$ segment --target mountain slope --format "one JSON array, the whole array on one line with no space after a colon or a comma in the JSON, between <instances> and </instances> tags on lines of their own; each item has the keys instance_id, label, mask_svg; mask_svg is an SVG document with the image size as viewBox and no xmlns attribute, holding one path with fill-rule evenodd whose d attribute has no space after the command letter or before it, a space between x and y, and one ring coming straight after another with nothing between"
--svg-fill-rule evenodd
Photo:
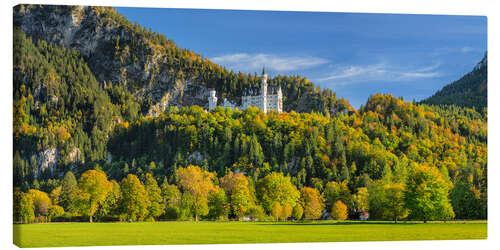
<instances>
[{"instance_id":1,"label":"mountain slope","mask_svg":"<svg viewBox=\"0 0 500 250\"><path fill-rule=\"evenodd\" d=\"M472 71L464 76L460 79L444 87L434 95L421 102L426 104L437 105L445 104L446 105L452 105L452 104L463 107L476 108L476 110L480 111L487 107L487 54L485 54L484 58L476 65Z\"/></svg>"},{"instance_id":2,"label":"mountain slope","mask_svg":"<svg viewBox=\"0 0 500 250\"><path fill-rule=\"evenodd\" d=\"M14 8L14 25L20 27L29 36L35 40L39 39L62 46L80 51L98 81L104 85L124 84L137 98L145 111L157 115L169 106L185 106L196 105L207 107L208 88L215 88L221 101L225 98L237 103L241 102L240 97L246 87L257 86L260 81L260 76L232 72L189 50L180 48L173 42L162 35L130 22L111 7L56 6L46 5L19 5ZM309 112L314 111L332 115L340 111L353 109L345 100L337 98L332 90L322 90L305 78L297 76L276 76L268 81L271 86L280 84L283 88L285 111Z\"/></svg>"},{"instance_id":3,"label":"mountain slope","mask_svg":"<svg viewBox=\"0 0 500 250\"><path fill-rule=\"evenodd\" d=\"M130 99L126 105L112 101L106 90L101 87L92 74L78 51L65 49L42 40L34 43L18 27L14 31L14 61L13 76L14 102L13 108L14 152L26 160L25 168L15 169L15 184L20 185L23 179L31 172L37 176L46 171L49 175L67 171L63 166L70 167L86 162L105 159L106 153L106 147L107 139L115 124L124 117L130 120L130 116L122 115L121 109L129 111L129 106L135 106L136 114L139 106ZM34 166L29 172L27 166Z\"/></svg>"}]
</instances>

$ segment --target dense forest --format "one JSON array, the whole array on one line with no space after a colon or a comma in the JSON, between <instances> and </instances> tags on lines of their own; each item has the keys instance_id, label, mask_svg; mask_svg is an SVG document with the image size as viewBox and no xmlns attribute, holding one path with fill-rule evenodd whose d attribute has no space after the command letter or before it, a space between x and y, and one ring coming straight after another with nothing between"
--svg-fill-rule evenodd
<instances>
[{"instance_id":1,"label":"dense forest","mask_svg":"<svg viewBox=\"0 0 500 250\"><path fill-rule=\"evenodd\" d=\"M486 112L487 104L487 54L485 54L484 58L480 61L472 71L456 81L445 86L439 91L432 96L422 101L422 103L436 105L457 105L463 107L474 108L480 112Z\"/></svg>"},{"instance_id":2,"label":"dense forest","mask_svg":"<svg viewBox=\"0 0 500 250\"><path fill-rule=\"evenodd\" d=\"M213 87L224 96L235 99L245 87L256 85L260 80L259 76L231 72L188 50L180 48L162 35L130 23L112 8L57 6L42 7L19 5L15 10L14 42L13 126L14 150L14 222L29 222L47 220L142 220L173 219L181 220L250 218L259 220L278 219L358 218L360 213L369 211L372 219L485 219L487 214L487 113L478 106L446 105L412 104L390 95L373 94L359 110L354 110L344 99L338 99L333 91L321 89L301 76L276 76L270 80L270 85L282 85L285 113L265 113L256 108L237 110L217 108L209 113L188 94L176 102L170 102L152 116L150 111L162 103L151 94L161 90L161 74L175 75L169 81L185 83L200 87ZM49 15L54 12L63 17L71 13L85 14L80 26L98 25L113 26L108 40L100 42L99 48L107 48L106 53L90 53L77 44L67 47L56 40L45 39L42 33L24 31L22 15ZM133 64L150 65L153 55L163 56L156 75L148 73L149 82L139 81L128 67ZM469 78L483 77L487 74L485 65L474 70ZM103 75L103 66L109 73ZM153 52L145 47L161 51Z\"/></svg>"}]
</instances>

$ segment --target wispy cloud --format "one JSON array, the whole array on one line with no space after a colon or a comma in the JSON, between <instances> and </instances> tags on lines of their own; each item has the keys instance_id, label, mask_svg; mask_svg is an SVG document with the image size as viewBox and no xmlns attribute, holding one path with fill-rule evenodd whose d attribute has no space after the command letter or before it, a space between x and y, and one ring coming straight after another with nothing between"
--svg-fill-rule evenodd
<instances>
[{"instance_id":1,"label":"wispy cloud","mask_svg":"<svg viewBox=\"0 0 500 250\"><path fill-rule=\"evenodd\" d=\"M260 70L264 66L268 69L283 72L314 67L328 62L326 59L309 56L302 57L296 56L282 56L262 53L256 54L238 53L236 54L232 54L215 57L210 59L214 62L225 66L236 71L251 72Z\"/></svg>"},{"instance_id":2,"label":"wispy cloud","mask_svg":"<svg viewBox=\"0 0 500 250\"><path fill-rule=\"evenodd\" d=\"M477 52L481 50L478 49L473 47L467 46L463 47L460 50L460 52L465 53L473 52Z\"/></svg>"},{"instance_id":3,"label":"wispy cloud","mask_svg":"<svg viewBox=\"0 0 500 250\"><path fill-rule=\"evenodd\" d=\"M442 57L446 56L450 54L455 54L460 53L464 54L471 53L477 53L481 54L485 51L481 49L476 47L466 46L462 46L464 47L442 47L434 49L434 51L430 53L431 56L436 57Z\"/></svg>"},{"instance_id":4,"label":"wispy cloud","mask_svg":"<svg viewBox=\"0 0 500 250\"><path fill-rule=\"evenodd\" d=\"M385 63L378 63L380 64L368 65L357 65L359 66L351 65L347 66L337 65L333 65L333 70L327 76L315 79L316 82L325 82L327 81L342 85L343 84L358 82L381 81L406 81L421 78L431 78L440 76L440 72L436 70L442 65L438 63L425 67L415 68L403 68Z\"/></svg>"}]
</instances>

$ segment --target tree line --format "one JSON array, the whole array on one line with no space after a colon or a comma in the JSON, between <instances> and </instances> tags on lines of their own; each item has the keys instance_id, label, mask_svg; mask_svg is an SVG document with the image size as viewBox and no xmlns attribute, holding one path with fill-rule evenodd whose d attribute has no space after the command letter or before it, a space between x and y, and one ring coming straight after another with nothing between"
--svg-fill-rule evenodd
<instances>
[{"instance_id":1,"label":"tree line","mask_svg":"<svg viewBox=\"0 0 500 250\"><path fill-rule=\"evenodd\" d=\"M175 172L177 182L170 184L165 177L160 186L156 179L148 172L142 181L135 174L129 174L119 182L109 179L101 169L86 170L77 181L72 171L66 173L61 184L48 193L35 189L24 192L18 189L14 191L14 221L19 223L48 222L60 217L68 219L78 216L87 217L89 222L100 221L105 218L117 221L152 221L165 219L174 220L213 220L244 219L266 221L307 220L325 218L329 218L326 214L337 220L344 220L349 217L356 218L360 213L370 211L374 219L387 219L396 221L407 218L421 220L449 220L455 216L448 197L450 185L436 169L423 165L416 168L405 183L396 183L391 181L389 176L369 184L368 187L358 188L355 193L350 193L346 182L328 182L322 190L312 187L303 187L299 189L292 183L290 177L277 172L272 172L255 182L242 173L229 172L221 178L217 178L215 173L204 170L197 166L190 165Z\"/></svg>"}]
</instances>

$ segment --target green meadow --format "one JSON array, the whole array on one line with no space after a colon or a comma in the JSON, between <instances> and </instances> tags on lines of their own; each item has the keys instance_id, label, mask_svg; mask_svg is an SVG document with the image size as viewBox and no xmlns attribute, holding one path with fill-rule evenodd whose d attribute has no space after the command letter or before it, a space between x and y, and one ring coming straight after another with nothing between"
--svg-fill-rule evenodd
<instances>
[{"instance_id":1,"label":"green meadow","mask_svg":"<svg viewBox=\"0 0 500 250\"><path fill-rule=\"evenodd\" d=\"M365 241L396 241L429 240L487 239L487 221L449 222L430 222L425 224L421 222L400 222L396 224L389 222L348 222L322 221L320 222L180 222L111 223L60 223L38 224L14 224L14 244L23 247L101 246L108 245L150 245L173 244L217 244L314 242Z\"/></svg>"}]
</instances>

